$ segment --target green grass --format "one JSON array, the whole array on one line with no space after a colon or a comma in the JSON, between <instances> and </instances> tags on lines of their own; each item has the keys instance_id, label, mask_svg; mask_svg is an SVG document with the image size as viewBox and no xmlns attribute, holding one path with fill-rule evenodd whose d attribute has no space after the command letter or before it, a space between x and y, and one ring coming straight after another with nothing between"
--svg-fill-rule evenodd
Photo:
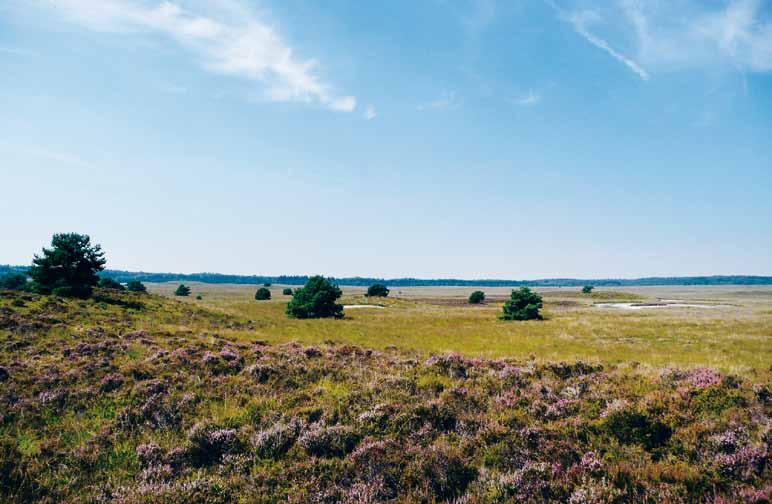
<instances>
[{"instance_id":1,"label":"green grass","mask_svg":"<svg viewBox=\"0 0 772 504\"><path fill-rule=\"evenodd\" d=\"M250 288L196 285L207 297L197 305L253 321L256 329L225 331L244 341L258 339L273 343L296 342L316 344L332 341L379 349L391 347L422 353L458 352L468 356L491 358L508 357L522 358L533 357L541 362L578 359L613 364L627 365L695 367L706 366L741 374L769 369L772 362L772 317L769 310L772 296L763 299L770 304L744 305L740 303L720 310L676 309L629 312L594 308L592 304L597 301L632 301L651 300L650 296L628 292L596 292L589 296L577 292L551 291L545 295L545 321L511 322L497 320L502 304L496 301L476 307L459 302L449 293L437 298L389 298L377 300L387 308L348 310L343 320L291 320L284 315L286 300L280 298L267 302L249 300ZM365 304L371 301L357 293L347 293L341 301L345 304ZM704 294L697 288L693 288L696 296Z\"/></svg>"}]
</instances>

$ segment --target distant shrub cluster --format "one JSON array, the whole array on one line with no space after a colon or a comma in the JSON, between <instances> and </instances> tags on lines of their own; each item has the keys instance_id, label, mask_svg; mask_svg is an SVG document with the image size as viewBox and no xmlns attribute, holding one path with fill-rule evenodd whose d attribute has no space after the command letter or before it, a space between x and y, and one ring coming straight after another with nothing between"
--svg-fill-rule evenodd
<instances>
[{"instance_id":1,"label":"distant shrub cluster","mask_svg":"<svg viewBox=\"0 0 772 504\"><path fill-rule=\"evenodd\" d=\"M290 288L284 288L282 292L283 295L286 296L290 296L293 294L293 290Z\"/></svg>"},{"instance_id":2,"label":"distant shrub cluster","mask_svg":"<svg viewBox=\"0 0 772 504\"><path fill-rule=\"evenodd\" d=\"M258 300L270 300L271 298L271 293L269 289L265 287L261 287L256 291L255 295L255 299Z\"/></svg>"},{"instance_id":3,"label":"distant shrub cluster","mask_svg":"<svg viewBox=\"0 0 772 504\"><path fill-rule=\"evenodd\" d=\"M147 292L146 286L141 282L137 280L132 280L128 282L126 287L128 291L142 293Z\"/></svg>"},{"instance_id":4,"label":"distant shrub cluster","mask_svg":"<svg viewBox=\"0 0 772 504\"><path fill-rule=\"evenodd\" d=\"M108 277L101 277L97 285L101 288L105 289L109 289L122 291L127 289L120 283Z\"/></svg>"},{"instance_id":5,"label":"distant shrub cluster","mask_svg":"<svg viewBox=\"0 0 772 504\"><path fill-rule=\"evenodd\" d=\"M595 288L591 285L585 285L582 289L582 293L585 294L591 294L594 289Z\"/></svg>"}]
</instances>

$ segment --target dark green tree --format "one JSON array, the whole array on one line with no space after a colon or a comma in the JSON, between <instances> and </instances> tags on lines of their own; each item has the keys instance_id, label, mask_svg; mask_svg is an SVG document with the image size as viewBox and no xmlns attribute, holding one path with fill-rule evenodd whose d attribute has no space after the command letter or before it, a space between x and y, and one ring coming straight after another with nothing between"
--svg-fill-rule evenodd
<instances>
[{"instance_id":1,"label":"dark green tree","mask_svg":"<svg viewBox=\"0 0 772 504\"><path fill-rule=\"evenodd\" d=\"M190 295L191 291L191 289L187 286L183 284L180 284L174 293L176 296L180 296L184 297Z\"/></svg>"},{"instance_id":2,"label":"dark green tree","mask_svg":"<svg viewBox=\"0 0 772 504\"><path fill-rule=\"evenodd\" d=\"M387 297L390 291L384 284L380 283L376 283L368 287L367 294L368 297Z\"/></svg>"},{"instance_id":3,"label":"dark green tree","mask_svg":"<svg viewBox=\"0 0 772 504\"><path fill-rule=\"evenodd\" d=\"M333 284L328 280L321 276L312 276L307 282L304 287L296 290L293 294L293 298L288 304L286 313L291 318L305 319L310 318L323 318L330 317L341 318L343 315L343 306L335 301L341 297L342 293L339 287Z\"/></svg>"},{"instance_id":4,"label":"dark green tree","mask_svg":"<svg viewBox=\"0 0 772 504\"><path fill-rule=\"evenodd\" d=\"M291 296L293 293L292 289L290 288L284 288L282 292L283 295L287 296Z\"/></svg>"},{"instance_id":5,"label":"dark green tree","mask_svg":"<svg viewBox=\"0 0 772 504\"><path fill-rule=\"evenodd\" d=\"M106 289L118 290L122 291L126 289L122 284L109 277L101 277L98 283L98 287Z\"/></svg>"},{"instance_id":6,"label":"dark green tree","mask_svg":"<svg viewBox=\"0 0 772 504\"><path fill-rule=\"evenodd\" d=\"M543 318L539 312L543 305L542 298L539 294L532 291L527 287L521 287L520 289L512 291L510 300L506 301L503 308L502 320L539 320Z\"/></svg>"},{"instance_id":7,"label":"dark green tree","mask_svg":"<svg viewBox=\"0 0 772 504\"><path fill-rule=\"evenodd\" d=\"M468 303L471 304L478 304L482 303L485 299L485 293L482 291L475 291L470 294L470 295L468 299Z\"/></svg>"},{"instance_id":8,"label":"dark green tree","mask_svg":"<svg viewBox=\"0 0 772 504\"><path fill-rule=\"evenodd\" d=\"M126 287L128 291L133 292L137 292L142 293L147 292L147 288L143 283L138 280L132 280L128 282Z\"/></svg>"},{"instance_id":9,"label":"dark green tree","mask_svg":"<svg viewBox=\"0 0 772 504\"><path fill-rule=\"evenodd\" d=\"M582 293L585 294L589 294L593 291L594 287L595 286L589 285L585 285L582 289Z\"/></svg>"},{"instance_id":10,"label":"dark green tree","mask_svg":"<svg viewBox=\"0 0 772 504\"><path fill-rule=\"evenodd\" d=\"M262 285L265 287L271 287L272 284L269 282L267 282Z\"/></svg>"},{"instance_id":11,"label":"dark green tree","mask_svg":"<svg viewBox=\"0 0 772 504\"><path fill-rule=\"evenodd\" d=\"M271 293L269 289L264 287L260 287L256 292L255 295L255 299L258 300L270 300L271 298Z\"/></svg>"},{"instance_id":12,"label":"dark green tree","mask_svg":"<svg viewBox=\"0 0 772 504\"><path fill-rule=\"evenodd\" d=\"M103 270L106 260L102 251L100 245L92 245L89 236L75 233L54 234L51 244L51 248L43 248L41 256L35 255L28 273L33 278L35 291L45 294L54 294L63 296L84 297L89 297L99 280L97 273Z\"/></svg>"},{"instance_id":13,"label":"dark green tree","mask_svg":"<svg viewBox=\"0 0 772 504\"><path fill-rule=\"evenodd\" d=\"M14 273L12 272L0 277L0 289L17 290L22 290L26 288L28 283L27 275L20 273Z\"/></svg>"}]
</instances>

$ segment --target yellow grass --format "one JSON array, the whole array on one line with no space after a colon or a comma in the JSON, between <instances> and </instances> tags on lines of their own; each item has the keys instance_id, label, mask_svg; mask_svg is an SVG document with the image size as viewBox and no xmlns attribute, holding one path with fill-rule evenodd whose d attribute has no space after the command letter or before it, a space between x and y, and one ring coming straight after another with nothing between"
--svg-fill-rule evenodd
<instances>
[{"instance_id":1,"label":"yellow grass","mask_svg":"<svg viewBox=\"0 0 772 504\"><path fill-rule=\"evenodd\" d=\"M736 287L687 287L629 288L618 291L599 289L591 296L583 295L572 289L543 289L546 321L508 322L498 320L502 301L509 289L484 289L493 300L482 306L469 306L463 302L473 288L394 288L388 299L369 300L363 296L363 288L344 288L343 304L383 303L387 308L349 310L343 320L293 320L286 317L284 310L289 297L281 294L283 286L271 286L272 300L260 302L253 299L257 286L192 284L193 294L184 300L253 321L254 330L232 330L229 335L246 340L258 339L274 343L295 341L308 344L318 344L327 341L343 342L376 349L391 347L423 353L458 352L467 356L533 358L540 361L583 360L628 366L681 367L707 366L734 373L749 374L768 372L772 364L772 288ZM679 299L729 305L715 309L673 308L630 312L593 307L594 302ZM171 295L177 284L147 284L152 292ZM199 293L204 299L194 300Z\"/></svg>"}]
</instances>

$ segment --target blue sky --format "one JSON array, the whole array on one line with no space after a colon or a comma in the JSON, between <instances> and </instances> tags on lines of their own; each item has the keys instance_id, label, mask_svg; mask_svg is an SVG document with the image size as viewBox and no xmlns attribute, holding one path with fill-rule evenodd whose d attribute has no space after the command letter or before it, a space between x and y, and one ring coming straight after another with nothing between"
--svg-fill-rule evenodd
<instances>
[{"instance_id":1,"label":"blue sky","mask_svg":"<svg viewBox=\"0 0 772 504\"><path fill-rule=\"evenodd\" d=\"M772 274L772 4L761 0L595 0L393 0L388 2L285 0L1 0L0 7L0 180L2 184L0 263L26 264L55 231L88 232L108 252L109 268L152 271L488 278L599 277L711 274Z\"/></svg>"}]
</instances>

